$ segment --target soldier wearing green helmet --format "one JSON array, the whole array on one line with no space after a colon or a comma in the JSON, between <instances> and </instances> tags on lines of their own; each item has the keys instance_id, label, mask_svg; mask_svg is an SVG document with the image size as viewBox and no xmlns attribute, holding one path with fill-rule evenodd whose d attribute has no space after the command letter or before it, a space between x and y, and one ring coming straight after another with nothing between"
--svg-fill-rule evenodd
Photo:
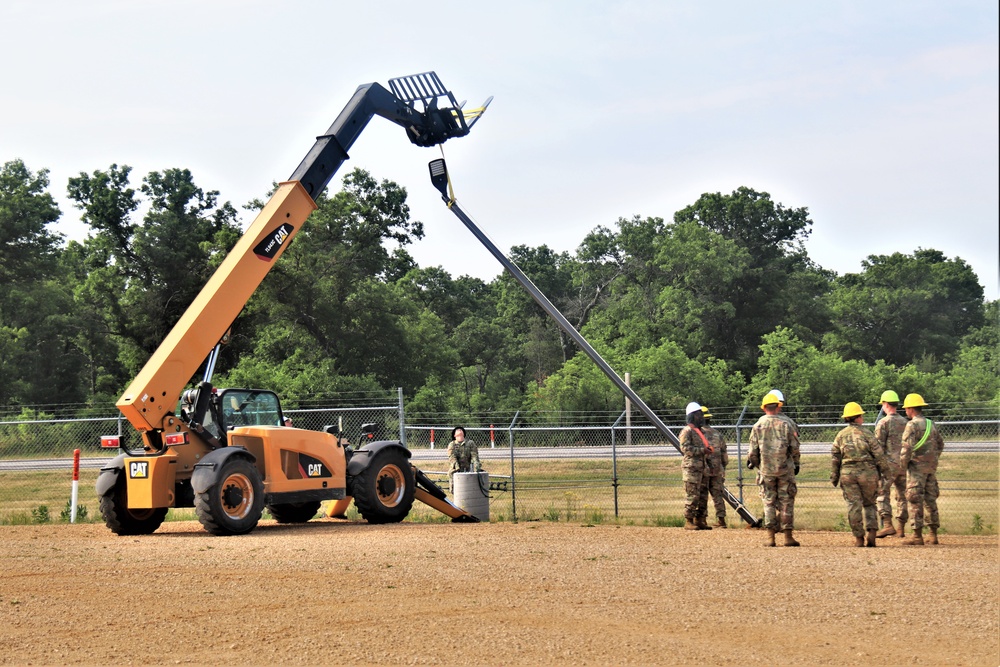
<instances>
[{"instance_id":1,"label":"soldier wearing green helmet","mask_svg":"<svg viewBox=\"0 0 1000 667\"><path fill-rule=\"evenodd\" d=\"M898 413L899 396L894 390L885 390L879 399L885 416L877 422L874 434L889 460L890 466L888 476L882 479L877 504L882 528L875 534L879 538L895 535L901 538L905 536L905 527L908 517L906 494L906 470L899 465L903 433L908 421ZM896 509L893 514L889 493L893 492Z\"/></svg>"}]
</instances>

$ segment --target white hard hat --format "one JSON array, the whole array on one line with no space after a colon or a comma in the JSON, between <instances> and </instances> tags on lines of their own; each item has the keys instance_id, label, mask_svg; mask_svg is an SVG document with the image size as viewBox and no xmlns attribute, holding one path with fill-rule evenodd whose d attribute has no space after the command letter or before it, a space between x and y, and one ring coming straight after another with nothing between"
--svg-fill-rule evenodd
<instances>
[{"instance_id":1,"label":"white hard hat","mask_svg":"<svg viewBox=\"0 0 1000 667\"><path fill-rule=\"evenodd\" d=\"M785 399L782 392L780 390L776 389L771 389L768 393L772 394L776 397L777 397L780 402L784 403Z\"/></svg>"},{"instance_id":2,"label":"white hard hat","mask_svg":"<svg viewBox=\"0 0 1000 667\"><path fill-rule=\"evenodd\" d=\"M686 407L686 415L690 415L692 413L698 412L700 413L702 409L700 405L696 402L690 402Z\"/></svg>"}]
</instances>

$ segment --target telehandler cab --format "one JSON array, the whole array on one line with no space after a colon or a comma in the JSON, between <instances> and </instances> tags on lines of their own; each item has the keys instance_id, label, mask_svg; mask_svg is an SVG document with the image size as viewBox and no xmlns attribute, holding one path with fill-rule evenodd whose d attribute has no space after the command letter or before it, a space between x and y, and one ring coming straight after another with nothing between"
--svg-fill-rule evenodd
<instances>
[{"instance_id":1,"label":"telehandler cab","mask_svg":"<svg viewBox=\"0 0 1000 667\"><path fill-rule=\"evenodd\" d=\"M95 487L106 526L119 535L150 534L160 526L169 507L193 507L204 528L215 535L245 534L255 529L265 507L278 522L295 523L311 520L324 500L338 501L333 509L342 514L351 498L369 524L403 521L416 498L458 521L478 520L447 501L442 490L409 462L410 453L400 441L367 439L356 448L346 444L333 426L317 432L286 426L279 399L272 391L257 389L216 389L210 383L219 349L236 317L316 206L316 200L348 156L348 150L375 114L404 127L411 143L427 148L467 134L493 98L475 110L465 111L433 71L389 80L391 92L376 82L361 86L325 134L320 136L288 181L282 182L260 213L118 401L118 408L141 435L141 451L128 448L100 471ZM192 389L183 391L206 358L204 378Z\"/></svg>"}]
</instances>

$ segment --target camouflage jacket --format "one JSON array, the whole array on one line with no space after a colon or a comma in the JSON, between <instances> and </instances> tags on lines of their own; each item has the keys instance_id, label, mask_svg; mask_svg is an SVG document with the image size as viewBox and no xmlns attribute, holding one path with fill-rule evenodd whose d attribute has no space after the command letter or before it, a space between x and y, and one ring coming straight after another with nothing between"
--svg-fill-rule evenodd
<instances>
[{"instance_id":1,"label":"camouflage jacket","mask_svg":"<svg viewBox=\"0 0 1000 667\"><path fill-rule=\"evenodd\" d=\"M831 475L833 479L838 479L843 472L852 472L877 471L882 477L888 477L893 466L888 459L880 443L870 432L857 424L849 424L836 435L832 448L832 460Z\"/></svg>"},{"instance_id":2,"label":"camouflage jacket","mask_svg":"<svg viewBox=\"0 0 1000 667\"><path fill-rule=\"evenodd\" d=\"M794 476L794 467L799 464L800 452L798 436L788 420L776 415L765 414L753 426L750 437L750 451L749 458L758 468L761 475L768 477Z\"/></svg>"},{"instance_id":3,"label":"camouflage jacket","mask_svg":"<svg viewBox=\"0 0 1000 667\"><path fill-rule=\"evenodd\" d=\"M897 414L887 415L876 424L874 434L876 439L892 462L898 464L901 450L903 433L907 423L906 418L896 413Z\"/></svg>"},{"instance_id":4,"label":"camouflage jacket","mask_svg":"<svg viewBox=\"0 0 1000 667\"><path fill-rule=\"evenodd\" d=\"M453 441L449 443L448 448L449 472L477 472L482 470L479 457L478 448L471 440L467 439L462 442Z\"/></svg>"},{"instance_id":5,"label":"camouflage jacket","mask_svg":"<svg viewBox=\"0 0 1000 667\"><path fill-rule=\"evenodd\" d=\"M679 444L683 457L683 463L682 465L685 475L689 473L702 473L705 468L706 450L704 442L696 429L690 425L686 425L679 434Z\"/></svg>"},{"instance_id":6,"label":"camouflage jacket","mask_svg":"<svg viewBox=\"0 0 1000 667\"><path fill-rule=\"evenodd\" d=\"M900 458L900 465L903 470L910 469L916 472L927 474L936 472L940 455L944 447L944 442L936 427L931 422L921 415L910 420L903 431ZM929 423L932 431L921 447L915 450L916 446L923 437Z\"/></svg>"},{"instance_id":7,"label":"camouflage jacket","mask_svg":"<svg viewBox=\"0 0 1000 667\"><path fill-rule=\"evenodd\" d=\"M711 476L721 476L728 464L728 456L726 443L720 432L706 425L702 430L714 450L706 454L706 472Z\"/></svg>"},{"instance_id":8,"label":"camouflage jacket","mask_svg":"<svg viewBox=\"0 0 1000 667\"><path fill-rule=\"evenodd\" d=\"M794 432L797 438L799 434L799 429L797 423L791 418L783 412L778 412L776 416L789 424L792 428Z\"/></svg>"}]
</instances>

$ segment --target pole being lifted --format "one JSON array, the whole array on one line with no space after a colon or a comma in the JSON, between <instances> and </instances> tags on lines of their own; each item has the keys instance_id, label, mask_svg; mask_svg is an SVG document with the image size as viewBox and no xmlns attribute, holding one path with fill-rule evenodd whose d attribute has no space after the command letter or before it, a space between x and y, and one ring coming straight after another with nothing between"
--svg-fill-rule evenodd
<instances>
[{"instance_id":1,"label":"pole being lifted","mask_svg":"<svg viewBox=\"0 0 1000 667\"><path fill-rule=\"evenodd\" d=\"M445 159L435 159L428 164L432 182L439 191L448 207L501 264L522 286L534 300L576 343L639 410L661 433L674 447L680 450L678 438L641 398L611 367L563 315L532 282L515 263L505 256L489 238L459 206L450 190L450 184ZM753 526L758 526L760 521L724 487L723 494L726 500L747 523Z\"/></svg>"}]
</instances>

